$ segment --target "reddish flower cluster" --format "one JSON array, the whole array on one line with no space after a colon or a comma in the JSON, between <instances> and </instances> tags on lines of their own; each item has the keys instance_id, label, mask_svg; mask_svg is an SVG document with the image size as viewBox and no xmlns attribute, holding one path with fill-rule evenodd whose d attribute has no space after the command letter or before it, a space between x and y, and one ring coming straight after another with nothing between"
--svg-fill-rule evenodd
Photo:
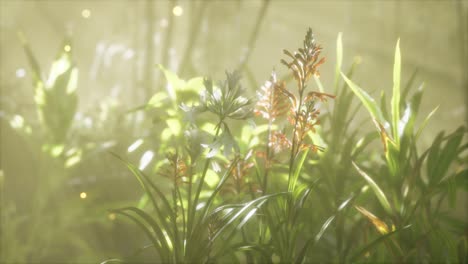
<instances>
[{"instance_id":1,"label":"reddish flower cluster","mask_svg":"<svg viewBox=\"0 0 468 264\"><path fill-rule=\"evenodd\" d=\"M224 192L228 192L236 194L239 194L243 192L255 193L259 191L258 186L248 177L254 165L253 161L251 160L252 156L252 151L249 151L245 157L238 159L234 159L235 164L232 171L230 180L225 184ZM232 165L232 161L231 163L226 166L230 167Z\"/></svg>"},{"instance_id":2,"label":"reddish flower cluster","mask_svg":"<svg viewBox=\"0 0 468 264\"><path fill-rule=\"evenodd\" d=\"M256 113L269 121L270 128L275 120L281 116L288 114L287 119L293 128L293 136L291 141L283 132L269 131L268 156L265 152L265 160L272 160L272 156L284 149L291 148L293 155L306 148L311 148L314 152L322 149L314 144L310 144L304 143L309 132L316 132L315 128L319 123L319 118L320 111L316 107L316 101L327 101L328 98L334 98L335 96L329 94L316 92L313 91L306 94L304 92L308 81L314 75L318 75L318 67L325 61L324 58L319 58L322 48L316 44L310 28L306 35L303 48L299 48L294 54L286 50L283 52L293 60L289 62L282 60L280 61L291 70L294 78L297 82L298 90L298 96L287 89L284 81L278 81L274 72L269 80L262 86L257 105Z\"/></svg>"}]
</instances>

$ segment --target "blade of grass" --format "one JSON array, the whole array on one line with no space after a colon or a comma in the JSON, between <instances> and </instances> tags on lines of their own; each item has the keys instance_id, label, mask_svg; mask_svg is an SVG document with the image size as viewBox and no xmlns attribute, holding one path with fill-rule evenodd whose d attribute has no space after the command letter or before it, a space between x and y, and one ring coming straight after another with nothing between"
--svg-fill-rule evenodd
<instances>
[{"instance_id":1,"label":"blade of grass","mask_svg":"<svg viewBox=\"0 0 468 264\"><path fill-rule=\"evenodd\" d=\"M337 55L336 62L335 72L334 83L334 92L336 95L338 88L338 86L339 78L341 70L343 58L343 51L342 36L342 32L339 32L338 35L336 43L336 57Z\"/></svg>"},{"instance_id":2,"label":"blade of grass","mask_svg":"<svg viewBox=\"0 0 468 264\"><path fill-rule=\"evenodd\" d=\"M422 132L423 130L426 126L428 122L436 112L438 110L439 106L438 106L434 108L426 117L418 129L416 133L415 139L417 140Z\"/></svg>"},{"instance_id":3,"label":"blade of grass","mask_svg":"<svg viewBox=\"0 0 468 264\"><path fill-rule=\"evenodd\" d=\"M289 193L283 192L279 192L281 193L278 193L262 196L251 201L247 203L221 228L217 231L212 240L214 240L219 236L220 236L223 231L231 224L235 221L246 211L251 207L256 205L257 203L261 203L262 201L266 201L276 197L288 194Z\"/></svg>"},{"instance_id":4,"label":"blade of grass","mask_svg":"<svg viewBox=\"0 0 468 264\"><path fill-rule=\"evenodd\" d=\"M237 156L236 159L233 161L232 162L230 166L226 171L216 187L211 194L203 210L204 210L202 214L203 215L201 219L203 219L201 221L206 218L207 213L212 203L216 196L219 192L237 164L237 163L239 159Z\"/></svg>"},{"instance_id":5,"label":"blade of grass","mask_svg":"<svg viewBox=\"0 0 468 264\"><path fill-rule=\"evenodd\" d=\"M291 181L289 181L288 191L292 193L294 193L294 191L296 187L298 178L303 166L305 160L309 151L309 149L306 149L301 155L297 163L295 163L295 167L293 168L293 172Z\"/></svg>"},{"instance_id":6,"label":"blade of grass","mask_svg":"<svg viewBox=\"0 0 468 264\"><path fill-rule=\"evenodd\" d=\"M124 207L126 208L115 209L117 210L112 210L112 212L118 213L126 211L130 211L133 212L146 221L151 227L155 233L156 237L156 239L160 242L156 245L159 245L163 251L168 253L172 251L171 250L166 237L163 231L158 223L148 214L142 210L135 207ZM173 245L177 241L170 241Z\"/></svg>"},{"instance_id":7,"label":"blade of grass","mask_svg":"<svg viewBox=\"0 0 468 264\"><path fill-rule=\"evenodd\" d=\"M393 87L392 91L393 91L391 103L392 113L392 123L393 135L396 145L399 146L400 139L399 132L400 106L400 90L401 68L401 62L400 45L398 40L396 45L395 52L395 58L393 72Z\"/></svg>"},{"instance_id":8,"label":"blade of grass","mask_svg":"<svg viewBox=\"0 0 468 264\"><path fill-rule=\"evenodd\" d=\"M164 257L166 252L163 251L161 247L160 241L152 235L151 231L139 220L135 217L130 214L120 210L111 210L111 212L114 212L123 215L127 217L137 224L144 232L153 244L158 252L158 253L163 259L167 259L165 258Z\"/></svg>"},{"instance_id":9,"label":"blade of grass","mask_svg":"<svg viewBox=\"0 0 468 264\"><path fill-rule=\"evenodd\" d=\"M388 214L392 214L392 210L390 204L387 199L387 198L384 193L371 177L358 167L356 163L352 162L353 165L360 175L364 178L371 188L377 197L380 203Z\"/></svg>"},{"instance_id":10,"label":"blade of grass","mask_svg":"<svg viewBox=\"0 0 468 264\"><path fill-rule=\"evenodd\" d=\"M388 233L379 237L357 251L350 259L349 263L353 263L355 262L367 252L368 252L373 248L390 238L395 234L400 232L410 227L412 225L409 225L402 228Z\"/></svg>"},{"instance_id":11,"label":"blade of grass","mask_svg":"<svg viewBox=\"0 0 468 264\"><path fill-rule=\"evenodd\" d=\"M325 232L328 228L333 222L339 214L347 208L360 193L356 194L353 194L347 199L342 203L340 205L337 210L335 214L331 216L325 221L320 230L315 237L313 237L309 238L297 256L295 260L295 263L303 263L305 260L305 255L308 251L309 247L318 242L322 237Z\"/></svg>"},{"instance_id":12,"label":"blade of grass","mask_svg":"<svg viewBox=\"0 0 468 264\"><path fill-rule=\"evenodd\" d=\"M371 96L350 80L349 80L343 72L341 72L341 74L343 78L350 88L354 93L361 101L373 118L379 121L380 123L385 124L386 122L381 111L376 102Z\"/></svg>"},{"instance_id":13,"label":"blade of grass","mask_svg":"<svg viewBox=\"0 0 468 264\"><path fill-rule=\"evenodd\" d=\"M160 189L140 170L132 164L124 160L116 154L112 152L109 152L124 164L132 173L137 179L140 183L145 192L149 197L156 211L161 223L166 231L172 235L171 231L165 218L165 216L172 216L172 208L167 199ZM158 195L164 207L163 208L159 208L158 204L151 190L152 188Z\"/></svg>"}]
</instances>

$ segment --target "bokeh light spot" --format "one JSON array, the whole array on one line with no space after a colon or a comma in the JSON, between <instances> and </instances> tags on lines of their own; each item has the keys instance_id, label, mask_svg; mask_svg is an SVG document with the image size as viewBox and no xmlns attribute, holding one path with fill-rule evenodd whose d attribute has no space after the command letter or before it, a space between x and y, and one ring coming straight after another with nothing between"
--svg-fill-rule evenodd
<instances>
[{"instance_id":1,"label":"bokeh light spot","mask_svg":"<svg viewBox=\"0 0 468 264\"><path fill-rule=\"evenodd\" d=\"M168 25L168 20L166 19L161 19L160 21L160 25L162 28L166 28Z\"/></svg>"},{"instance_id":2,"label":"bokeh light spot","mask_svg":"<svg viewBox=\"0 0 468 264\"><path fill-rule=\"evenodd\" d=\"M81 192L80 195L81 200L82 199L86 199L87 197L87 193L85 192Z\"/></svg>"},{"instance_id":3,"label":"bokeh light spot","mask_svg":"<svg viewBox=\"0 0 468 264\"><path fill-rule=\"evenodd\" d=\"M91 15L91 11L88 9L83 9L81 13L82 17L86 19L88 19Z\"/></svg>"},{"instance_id":4,"label":"bokeh light spot","mask_svg":"<svg viewBox=\"0 0 468 264\"><path fill-rule=\"evenodd\" d=\"M26 73L25 69L21 68L20 68L16 70L16 77L19 78L24 78L26 74Z\"/></svg>"},{"instance_id":5,"label":"bokeh light spot","mask_svg":"<svg viewBox=\"0 0 468 264\"><path fill-rule=\"evenodd\" d=\"M108 216L109 220L113 221L114 220L116 219L116 214L114 213L110 213Z\"/></svg>"},{"instance_id":6,"label":"bokeh light spot","mask_svg":"<svg viewBox=\"0 0 468 264\"><path fill-rule=\"evenodd\" d=\"M174 7L173 10L172 9L174 15L177 16L181 16L183 14L183 10L181 6L178 5Z\"/></svg>"}]
</instances>

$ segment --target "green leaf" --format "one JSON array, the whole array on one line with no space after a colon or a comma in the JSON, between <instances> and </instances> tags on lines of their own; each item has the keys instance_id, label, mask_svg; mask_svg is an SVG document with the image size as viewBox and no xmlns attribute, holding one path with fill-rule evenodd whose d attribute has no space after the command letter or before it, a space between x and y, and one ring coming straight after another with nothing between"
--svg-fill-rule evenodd
<instances>
[{"instance_id":1,"label":"green leaf","mask_svg":"<svg viewBox=\"0 0 468 264\"><path fill-rule=\"evenodd\" d=\"M26 38L23 33L22 31L18 32L18 37L20 40L22 44L32 71L33 82L34 86L37 86L38 84L43 82L41 76L41 72L39 64L31 49L31 48Z\"/></svg>"},{"instance_id":2,"label":"green leaf","mask_svg":"<svg viewBox=\"0 0 468 264\"><path fill-rule=\"evenodd\" d=\"M317 75L314 75L313 77L318 87L320 92L323 93L325 92L323 86L323 85L320 79Z\"/></svg>"},{"instance_id":3,"label":"green leaf","mask_svg":"<svg viewBox=\"0 0 468 264\"><path fill-rule=\"evenodd\" d=\"M380 108L384 118L387 120L389 120L391 119L387 110L387 98L386 94L384 90L381 91L380 102Z\"/></svg>"},{"instance_id":4,"label":"green leaf","mask_svg":"<svg viewBox=\"0 0 468 264\"><path fill-rule=\"evenodd\" d=\"M235 221L245 214L247 210L248 210L252 207L258 207L258 204L262 203L276 197L281 196L288 194L289 193L282 192L281 193L277 193L268 195L264 195L244 204L242 208L235 213L223 226L216 232L212 239L213 240L214 240L219 236Z\"/></svg>"},{"instance_id":5,"label":"green leaf","mask_svg":"<svg viewBox=\"0 0 468 264\"><path fill-rule=\"evenodd\" d=\"M163 106L163 102L168 98L168 96L166 92L158 92L154 94L145 106L145 109L148 110L154 108L158 108ZM139 106L138 108L135 109L139 109Z\"/></svg>"},{"instance_id":6,"label":"green leaf","mask_svg":"<svg viewBox=\"0 0 468 264\"><path fill-rule=\"evenodd\" d=\"M288 191L292 193L294 193L294 191L296 187L300 172L301 172L303 165L309 151L309 148L301 153L299 157L296 158L296 162L294 164L293 172L291 176L292 178L289 179Z\"/></svg>"},{"instance_id":7,"label":"green leaf","mask_svg":"<svg viewBox=\"0 0 468 264\"><path fill-rule=\"evenodd\" d=\"M202 219L206 218L208 211L216 196L224 185L228 178L231 174L233 170L237 164L239 160L239 159L237 156L231 163L230 167L225 172L221 179L214 190L211 194L203 210L204 210L203 216Z\"/></svg>"},{"instance_id":8,"label":"green leaf","mask_svg":"<svg viewBox=\"0 0 468 264\"><path fill-rule=\"evenodd\" d=\"M147 195L148 195L152 203L153 207L154 207L162 225L163 225L163 229L167 231L170 236L171 234L170 229L166 220L167 216L173 216L172 209L170 204L165 196L159 188L140 170L134 165L122 159L121 157L114 153L110 152L110 153L124 164L132 173L137 179ZM163 207L161 209L158 205L156 198L151 190L155 191L159 198L158 200L162 202Z\"/></svg>"},{"instance_id":9,"label":"green leaf","mask_svg":"<svg viewBox=\"0 0 468 264\"><path fill-rule=\"evenodd\" d=\"M420 106L422 99L422 98L424 91L424 83L421 83L421 84L411 98L410 102L411 104L412 110L415 114L416 116L419 111Z\"/></svg>"},{"instance_id":10,"label":"green leaf","mask_svg":"<svg viewBox=\"0 0 468 264\"><path fill-rule=\"evenodd\" d=\"M437 181L441 180L447 172L451 163L457 158L458 154L458 150L461 144L463 137L465 133L465 127L460 127L453 133L449 137L447 142L441 152L437 161L437 165L433 174L436 178L434 179Z\"/></svg>"},{"instance_id":11,"label":"green leaf","mask_svg":"<svg viewBox=\"0 0 468 264\"><path fill-rule=\"evenodd\" d=\"M391 103L392 113L392 121L393 135L396 145L399 146L400 139L399 134L400 107L400 96L401 62L401 58L399 40L398 40L396 45L395 54L395 58L393 72L393 91Z\"/></svg>"},{"instance_id":12,"label":"green leaf","mask_svg":"<svg viewBox=\"0 0 468 264\"><path fill-rule=\"evenodd\" d=\"M370 251L375 247L381 243L388 240L392 236L395 234L400 232L410 227L410 225L409 225L402 228L388 233L379 237L360 249L350 258L349 262L352 263L356 262L359 258L366 254L365 253Z\"/></svg>"},{"instance_id":13,"label":"green leaf","mask_svg":"<svg viewBox=\"0 0 468 264\"><path fill-rule=\"evenodd\" d=\"M341 70L343 58L343 51L342 36L342 32L339 32L338 35L336 43L336 57L337 55L335 71L334 86L334 93L336 94L338 87L339 78Z\"/></svg>"},{"instance_id":14,"label":"green leaf","mask_svg":"<svg viewBox=\"0 0 468 264\"><path fill-rule=\"evenodd\" d=\"M387 123L382 113L375 100L368 94L357 85L347 78L343 72L341 72L342 77L354 93L361 101L373 118L379 121L379 123L383 124Z\"/></svg>"},{"instance_id":15,"label":"green leaf","mask_svg":"<svg viewBox=\"0 0 468 264\"><path fill-rule=\"evenodd\" d=\"M124 208L119 209L115 210L112 210L112 212L119 213L126 212L124 211L129 211L133 212L139 216L141 218L149 225L150 225L154 232L156 236L157 243L152 239L153 246L154 245L157 249L158 245L166 254L170 252L171 252L171 248L167 240L168 239L170 240L170 238L165 236L164 233L163 229L160 225L160 224L155 221L149 214L142 210L135 207L126 207ZM171 241L173 245L176 241Z\"/></svg>"},{"instance_id":16,"label":"green leaf","mask_svg":"<svg viewBox=\"0 0 468 264\"><path fill-rule=\"evenodd\" d=\"M426 164L426 168L428 177L431 184L435 183L438 180L434 180L435 176L436 169L438 165L438 161L441 154L441 146L443 141L444 135L444 131L441 131L434 140L431 146L428 151L427 161Z\"/></svg>"},{"instance_id":17,"label":"green leaf","mask_svg":"<svg viewBox=\"0 0 468 264\"><path fill-rule=\"evenodd\" d=\"M415 69L412 74L410 78L406 84L401 95L400 100L402 101L406 101L407 96L409 93L410 89L411 89L414 82L416 78L418 71L418 69Z\"/></svg>"},{"instance_id":18,"label":"green leaf","mask_svg":"<svg viewBox=\"0 0 468 264\"><path fill-rule=\"evenodd\" d=\"M381 189L369 175L368 175L357 166L356 163L352 162L353 165L361 176L365 179L377 197L379 201L385 210L388 214L392 214L392 210L389 202L383 191Z\"/></svg>"},{"instance_id":19,"label":"green leaf","mask_svg":"<svg viewBox=\"0 0 468 264\"><path fill-rule=\"evenodd\" d=\"M160 243L158 240L149 229L142 221L130 214L122 210L111 210L111 212L114 212L123 215L127 217L137 224L144 232L146 235L150 240L155 247L158 252L158 254L162 257L164 256L164 252L161 247Z\"/></svg>"},{"instance_id":20,"label":"green leaf","mask_svg":"<svg viewBox=\"0 0 468 264\"><path fill-rule=\"evenodd\" d=\"M312 237L308 239L301 250L296 258L295 263L303 263L305 260L305 256L309 247L314 244L318 242L322 237L325 232L339 214L343 212L345 208L347 208L358 195L352 194L350 197L340 204L341 205L337 208L337 212L333 215L331 216L325 221L320 230L315 237Z\"/></svg>"},{"instance_id":21,"label":"green leaf","mask_svg":"<svg viewBox=\"0 0 468 264\"><path fill-rule=\"evenodd\" d=\"M368 133L363 137L357 141L352 152L352 157L354 158L358 156L364 149L376 139L378 139L380 135L379 134L377 131L373 131Z\"/></svg>"},{"instance_id":22,"label":"green leaf","mask_svg":"<svg viewBox=\"0 0 468 264\"><path fill-rule=\"evenodd\" d=\"M437 106L429 113L423 121L422 123L418 129L416 133L415 139L417 140L422 132L423 130L426 126L428 122L431 118L436 112L438 110L439 106Z\"/></svg>"},{"instance_id":23,"label":"green leaf","mask_svg":"<svg viewBox=\"0 0 468 264\"><path fill-rule=\"evenodd\" d=\"M178 100L178 96L180 93L189 92L199 93L204 86L204 81L202 77L193 78L187 81L180 79L175 73L168 70L161 65L159 63L158 66L165 76L168 83L167 87L167 91L172 101L175 102Z\"/></svg>"},{"instance_id":24,"label":"green leaf","mask_svg":"<svg viewBox=\"0 0 468 264\"><path fill-rule=\"evenodd\" d=\"M388 137L384 140L386 140L387 150L385 154L386 159L389 171L391 175L395 177L395 176L399 175L400 168L401 166L399 156L400 158L400 150L396 144L391 140Z\"/></svg>"}]
</instances>

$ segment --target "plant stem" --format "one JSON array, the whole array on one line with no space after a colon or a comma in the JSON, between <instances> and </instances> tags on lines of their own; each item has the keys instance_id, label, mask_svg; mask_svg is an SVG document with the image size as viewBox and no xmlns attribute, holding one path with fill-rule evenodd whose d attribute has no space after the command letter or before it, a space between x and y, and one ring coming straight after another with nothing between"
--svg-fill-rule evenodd
<instances>
[{"instance_id":1,"label":"plant stem","mask_svg":"<svg viewBox=\"0 0 468 264\"><path fill-rule=\"evenodd\" d=\"M169 51L172 41L173 30L174 20L174 16L172 13L173 8L177 5L175 0L171 0L170 3L168 10L168 15L167 13L168 18L167 31L162 50L162 52L161 57L162 55L161 63L164 67L168 67L169 69ZM160 75L158 88L163 86L164 78Z\"/></svg>"},{"instance_id":2,"label":"plant stem","mask_svg":"<svg viewBox=\"0 0 468 264\"><path fill-rule=\"evenodd\" d=\"M303 101L303 93L305 86L304 80L300 80L299 95L299 103L298 103L295 115L295 119L293 132L293 136L291 152L289 164L288 188L288 192L293 192L295 186L291 186L291 182L293 175L293 173L294 161L298 153L299 143L299 138L297 137L298 129L298 122Z\"/></svg>"},{"instance_id":3,"label":"plant stem","mask_svg":"<svg viewBox=\"0 0 468 264\"><path fill-rule=\"evenodd\" d=\"M191 208L188 209L191 210L190 217L188 221L189 225L189 233L190 237L192 234L192 230L195 218L195 213L198 202L202 189L206 175L211 159L212 158L207 158L205 162L203 172L199 183L196 191L194 201ZM221 129L221 125L223 124L223 120L220 120L217 126L214 138L213 137L213 142L216 140L219 134Z\"/></svg>"}]
</instances>

